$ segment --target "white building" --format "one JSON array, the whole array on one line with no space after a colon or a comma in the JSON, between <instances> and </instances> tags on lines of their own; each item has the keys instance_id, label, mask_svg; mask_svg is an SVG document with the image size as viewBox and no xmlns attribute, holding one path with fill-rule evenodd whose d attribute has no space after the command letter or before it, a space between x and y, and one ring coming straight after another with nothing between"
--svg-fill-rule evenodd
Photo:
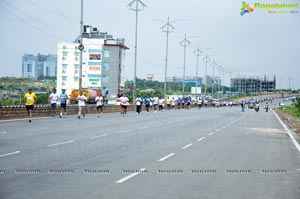
<instances>
[{"instance_id":1,"label":"white building","mask_svg":"<svg viewBox=\"0 0 300 199\"><path fill-rule=\"evenodd\" d=\"M97 29L90 26L84 26L83 43L84 48L82 62L82 88L99 88L108 94L107 96L109 100L113 100L118 97L121 87L124 87L125 79L125 65L124 67L125 50L128 49L124 44L124 39L113 40L111 35L99 32ZM70 94L73 89L78 89L79 87L80 50L78 49L79 43L78 38L75 43L69 43L63 42L58 44L57 65L57 89L59 93L61 89L66 89L66 93Z\"/></svg>"}]
</instances>

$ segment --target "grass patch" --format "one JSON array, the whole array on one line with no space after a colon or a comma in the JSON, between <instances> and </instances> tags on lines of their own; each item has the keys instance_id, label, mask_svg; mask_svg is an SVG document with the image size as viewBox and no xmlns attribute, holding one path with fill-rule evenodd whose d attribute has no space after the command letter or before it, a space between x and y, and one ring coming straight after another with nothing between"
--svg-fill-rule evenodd
<instances>
[{"instance_id":1,"label":"grass patch","mask_svg":"<svg viewBox=\"0 0 300 199\"><path fill-rule=\"evenodd\" d=\"M294 105L288 105L290 106L285 106L281 108L284 112L292 116L297 119L300 119L300 115L298 107L297 109Z\"/></svg>"}]
</instances>

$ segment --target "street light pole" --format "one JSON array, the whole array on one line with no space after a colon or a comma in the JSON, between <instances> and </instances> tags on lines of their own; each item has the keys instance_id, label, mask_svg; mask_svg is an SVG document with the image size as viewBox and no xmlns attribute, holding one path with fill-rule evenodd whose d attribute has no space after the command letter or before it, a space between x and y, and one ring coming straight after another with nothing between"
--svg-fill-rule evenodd
<instances>
[{"instance_id":1,"label":"street light pole","mask_svg":"<svg viewBox=\"0 0 300 199\"><path fill-rule=\"evenodd\" d=\"M216 64L215 60L213 60L213 63L211 65L213 69L212 80L213 78L212 87L212 97L214 92L214 88L215 80L214 71Z\"/></svg>"},{"instance_id":2,"label":"street light pole","mask_svg":"<svg viewBox=\"0 0 300 199\"><path fill-rule=\"evenodd\" d=\"M198 82L198 78L199 80L198 74L199 60L199 56L202 55L203 52L199 49L199 44L197 47L197 50L194 51L194 53L197 57L197 61L196 74L196 79L197 77L196 82L196 93L197 95Z\"/></svg>"},{"instance_id":3,"label":"street light pole","mask_svg":"<svg viewBox=\"0 0 300 199\"><path fill-rule=\"evenodd\" d=\"M168 58L168 49L169 37L169 33L173 32L174 29L175 31L175 27L171 24L177 21L186 20L184 19L179 19L170 21L169 17L168 15L167 21L156 19L154 20L156 21L160 21L165 23L161 28L163 32L166 32L166 49L165 66L165 73L164 90L164 94L166 97L167 85L167 74Z\"/></svg>"},{"instance_id":4,"label":"street light pole","mask_svg":"<svg viewBox=\"0 0 300 199\"><path fill-rule=\"evenodd\" d=\"M207 52L206 55L204 58L204 62L206 63L205 70L205 99L207 95L207 64L210 60L210 57L209 59Z\"/></svg>"},{"instance_id":5,"label":"street light pole","mask_svg":"<svg viewBox=\"0 0 300 199\"><path fill-rule=\"evenodd\" d=\"M191 43L189 42L191 41L187 40L186 33L184 38L180 43L180 45L184 47L184 55L183 70L183 75L182 88L183 98L184 96L184 88L185 84L184 86L185 82L185 72L186 56L186 47Z\"/></svg>"},{"instance_id":6,"label":"street light pole","mask_svg":"<svg viewBox=\"0 0 300 199\"><path fill-rule=\"evenodd\" d=\"M139 4L141 4L143 8L148 6L141 1L142 0L133 0L126 6L130 7L130 10L135 11L136 16L135 31L135 50L134 67L134 85L133 96L135 101L136 93L136 82L137 78L136 74L137 66L137 42L138 26L138 12L142 10L143 9L139 8ZM131 8L134 3L135 3L135 8Z\"/></svg>"},{"instance_id":7,"label":"street light pole","mask_svg":"<svg viewBox=\"0 0 300 199\"><path fill-rule=\"evenodd\" d=\"M80 50L80 56L79 73L79 92L83 91L82 90L82 62L83 56L82 52L84 47L83 46L83 36L82 38L83 34L83 0L81 0L81 12L80 29L80 44L78 49Z\"/></svg>"}]
</instances>

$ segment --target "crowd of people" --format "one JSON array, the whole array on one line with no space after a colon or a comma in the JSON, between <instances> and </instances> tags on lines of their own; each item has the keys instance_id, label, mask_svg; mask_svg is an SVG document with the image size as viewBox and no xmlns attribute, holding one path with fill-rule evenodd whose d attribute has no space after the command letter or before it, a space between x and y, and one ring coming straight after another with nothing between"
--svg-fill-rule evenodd
<instances>
[{"instance_id":1,"label":"crowd of people","mask_svg":"<svg viewBox=\"0 0 300 199\"><path fill-rule=\"evenodd\" d=\"M178 109L176 110L185 109L190 110L191 106L198 107L200 110L202 106L206 108L209 106L217 107L224 106L228 107L237 106L241 105L241 111L244 112L247 104L249 109L249 102L244 101L238 102L233 102L221 103L217 101L206 99L199 98L192 99L191 96L183 97L179 97L176 99L173 97L160 98L155 94L152 98L149 94L145 97L140 96L142 95L137 95L133 103L136 107L136 112L138 115L143 111L143 104L146 112L148 115L152 109L154 113L165 111L163 110L167 110ZM51 106L51 116L53 117L57 115L61 118L66 117L66 111L68 96L63 88L61 93L57 94L56 90L53 90L49 97L50 102ZM26 108L30 123L32 120L32 111L34 107L36 100L36 95L32 91L32 89L28 89L28 91L24 97ZM87 98L82 91L79 91L77 99L78 101L78 113L77 115L78 119L84 118L86 114L86 108ZM95 97L95 102L98 118L102 115L103 111L103 107L105 103L105 97L101 92ZM129 99L124 92L119 98L120 102L120 115L126 116L129 103ZM258 101L256 101L253 107L257 112L260 106ZM267 101L264 106L267 113L270 107ZM58 113L57 110L58 104L60 104L60 110Z\"/></svg>"}]
</instances>

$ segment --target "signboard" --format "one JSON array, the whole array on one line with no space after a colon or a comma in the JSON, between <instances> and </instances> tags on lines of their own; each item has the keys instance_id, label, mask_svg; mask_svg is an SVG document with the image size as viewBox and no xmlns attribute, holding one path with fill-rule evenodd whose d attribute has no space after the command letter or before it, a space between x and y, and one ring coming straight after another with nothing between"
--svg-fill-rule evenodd
<instances>
[{"instance_id":1,"label":"signboard","mask_svg":"<svg viewBox=\"0 0 300 199\"><path fill-rule=\"evenodd\" d=\"M191 87L191 94L201 94L201 87Z\"/></svg>"}]
</instances>

